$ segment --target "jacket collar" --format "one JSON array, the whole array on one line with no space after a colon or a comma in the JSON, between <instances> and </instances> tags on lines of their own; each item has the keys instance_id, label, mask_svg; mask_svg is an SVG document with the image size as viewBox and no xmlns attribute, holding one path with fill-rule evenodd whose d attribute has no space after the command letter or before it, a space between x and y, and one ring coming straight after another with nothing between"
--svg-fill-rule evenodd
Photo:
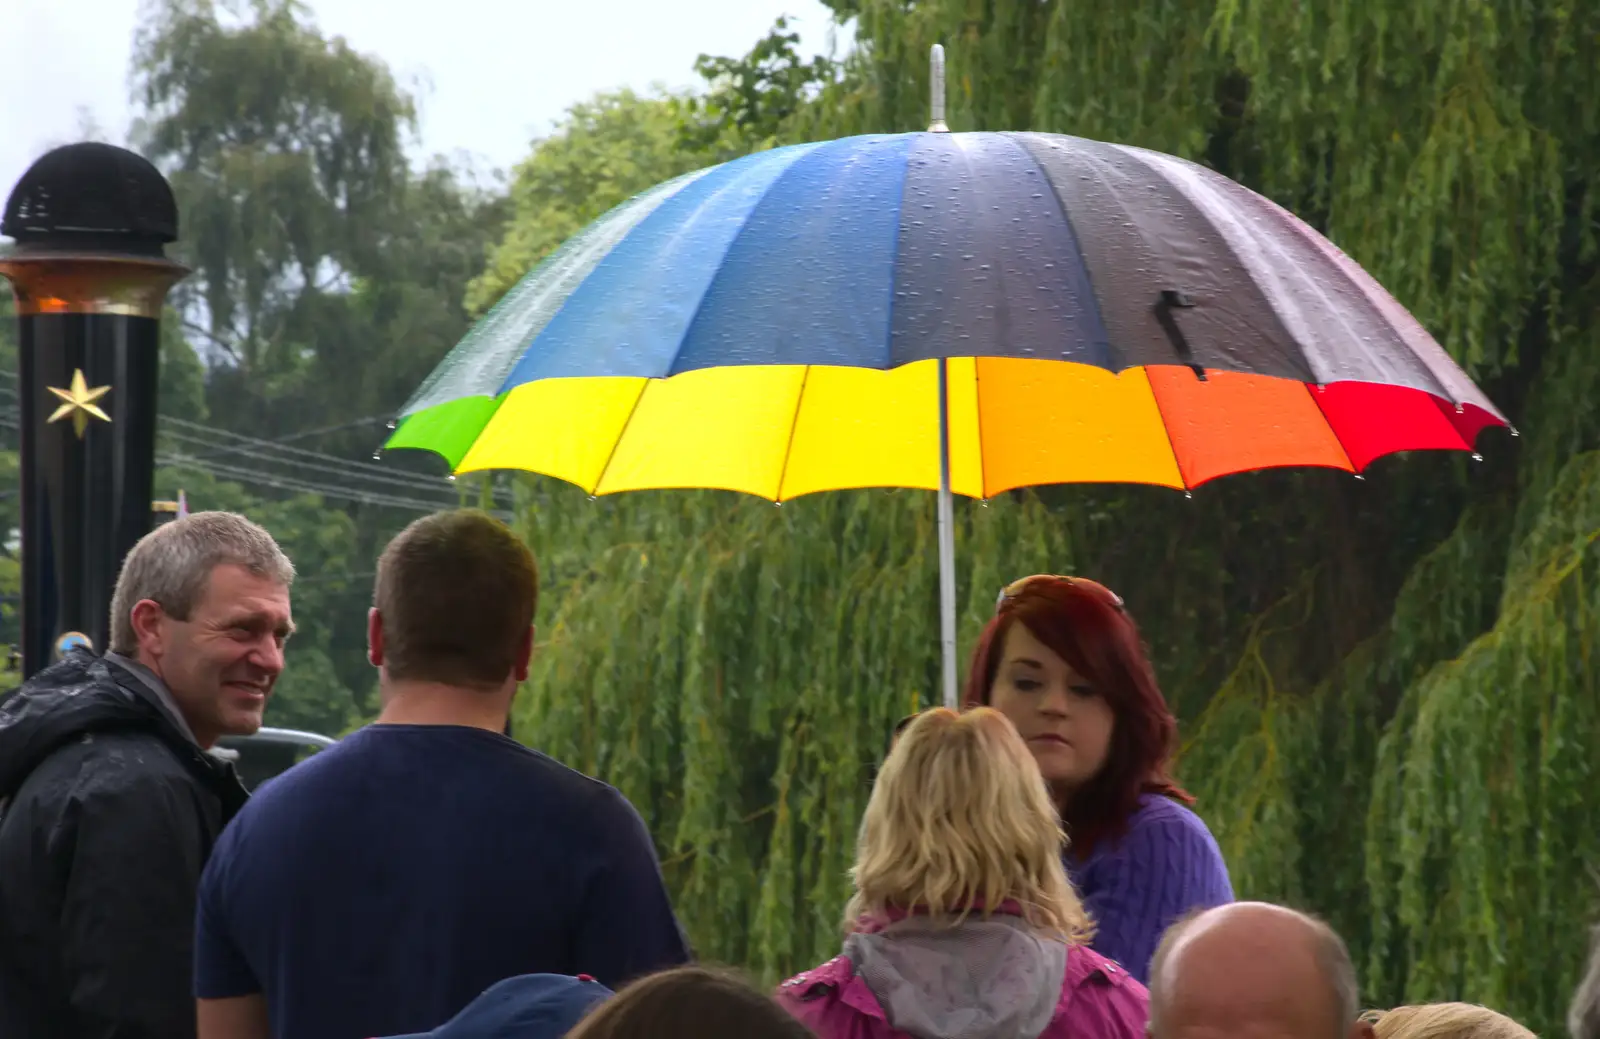
<instances>
[{"instance_id":1,"label":"jacket collar","mask_svg":"<svg viewBox=\"0 0 1600 1039\"><path fill-rule=\"evenodd\" d=\"M808 1002L826 997L834 998L868 1017L887 1022L887 1014L864 980L859 976L849 956L842 955L789 979L779 987L785 995L800 1002ZM1058 1019L1068 1011L1076 994L1089 985L1103 985L1121 989L1137 982L1123 966L1084 945L1074 945L1069 949L1063 988L1054 1016ZM874 932L894 922L925 913L914 908L910 910L893 909L872 917L864 917L857 922L857 930ZM994 911L998 914L1021 916L1021 906L1013 901L1007 901Z\"/></svg>"},{"instance_id":2,"label":"jacket collar","mask_svg":"<svg viewBox=\"0 0 1600 1039\"><path fill-rule=\"evenodd\" d=\"M126 693L147 705L155 713L151 729L185 763L186 767L218 797L222 804L224 821L230 819L248 799L249 794L232 763L218 758L200 747L187 723L183 718L164 683L144 666L118 654L108 652L99 659L108 678Z\"/></svg>"},{"instance_id":3,"label":"jacket collar","mask_svg":"<svg viewBox=\"0 0 1600 1039\"><path fill-rule=\"evenodd\" d=\"M188 741L198 746L198 741L171 692L162 679L141 662L109 650L103 657L107 664L120 668L135 680L142 688L136 691L150 694L145 698L154 700L155 704ZM128 683L119 681L123 686Z\"/></svg>"}]
</instances>

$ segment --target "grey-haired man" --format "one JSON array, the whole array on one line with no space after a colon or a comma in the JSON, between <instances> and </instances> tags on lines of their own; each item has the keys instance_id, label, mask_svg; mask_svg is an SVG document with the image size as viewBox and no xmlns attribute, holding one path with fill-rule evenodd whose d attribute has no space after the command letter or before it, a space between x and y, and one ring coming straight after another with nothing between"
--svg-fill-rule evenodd
<instances>
[{"instance_id":1,"label":"grey-haired man","mask_svg":"<svg viewBox=\"0 0 1600 1039\"><path fill-rule=\"evenodd\" d=\"M236 514L203 511L160 527L141 540L126 558L113 598L110 651L101 656L79 647L0 703L0 974L0 1035L85 1039L181 1039L196 1032L191 982L195 900L199 877L215 839L248 797L232 768L206 753L221 735L254 733L283 666L283 645L293 629L288 596L294 568L265 530Z\"/></svg>"}]
</instances>

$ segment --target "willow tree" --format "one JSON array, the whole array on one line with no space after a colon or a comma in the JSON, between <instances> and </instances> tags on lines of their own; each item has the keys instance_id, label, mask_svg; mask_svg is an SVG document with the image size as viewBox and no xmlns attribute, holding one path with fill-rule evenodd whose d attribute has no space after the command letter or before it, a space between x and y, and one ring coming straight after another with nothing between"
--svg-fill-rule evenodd
<instances>
[{"instance_id":1,"label":"willow tree","mask_svg":"<svg viewBox=\"0 0 1600 1039\"><path fill-rule=\"evenodd\" d=\"M1373 1003L1464 997L1501 1006L1537 1029L1553 1029L1583 954L1582 932L1597 903L1587 869L1600 855L1600 805L1584 785L1600 743L1593 661L1600 463L1596 224L1600 161L1600 2L1518 6L1399 0L1092 4L1014 0L831 0L838 15L857 18L857 43L839 75L783 123L784 140L924 126L928 45L949 48L952 127L1063 131L1166 150L1212 165L1297 211L1374 272L1511 414L1524 436L1485 442L1486 461L1422 455L1385 460L1359 481L1333 473L1243 474L1183 496L1150 489L1056 487L959 509L964 638L970 639L1003 580L1038 569L1090 571L1117 587L1141 621L1185 733L1180 770L1222 843L1241 895L1287 900L1328 914L1357 948ZM531 739L618 784L644 808L662 845L679 906L702 952L778 974L831 950L856 820L891 718L937 689L932 496L895 491L823 495L780 508L720 494L662 493L598 500L530 479L523 516L554 580L541 620L547 641L521 716Z\"/></svg>"}]
</instances>

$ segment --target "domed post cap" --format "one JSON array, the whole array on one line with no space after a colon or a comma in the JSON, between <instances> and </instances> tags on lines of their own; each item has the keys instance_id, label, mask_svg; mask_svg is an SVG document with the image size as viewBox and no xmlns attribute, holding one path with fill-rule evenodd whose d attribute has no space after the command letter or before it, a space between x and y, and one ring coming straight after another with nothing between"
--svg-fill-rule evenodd
<instances>
[{"instance_id":1,"label":"domed post cap","mask_svg":"<svg viewBox=\"0 0 1600 1039\"><path fill-rule=\"evenodd\" d=\"M178 208L169 182L150 161L127 149L99 142L82 142L53 149L35 161L14 186L0 218L0 234L13 238L16 244L0 254L0 274L11 279L19 316L41 313L101 313L158 318L168 289L187 273L187 268L165 257L165 245L178 239Z\"/></svg>"}]
</instances>

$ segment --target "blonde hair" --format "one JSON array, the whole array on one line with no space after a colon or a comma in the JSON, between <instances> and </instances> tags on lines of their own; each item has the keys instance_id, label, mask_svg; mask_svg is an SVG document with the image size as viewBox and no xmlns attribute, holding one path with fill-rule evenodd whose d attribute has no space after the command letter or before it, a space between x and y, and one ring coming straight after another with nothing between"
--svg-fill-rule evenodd
<instances>
[{"instance_id":1,"label":"blonde hair","mask_svg":"<svg viewBox=\"0 0 1600 1039\"><path fill-rule=\"evenodd\" d=\"M1448 1002L1397 1007L1389 1011L1373 1010L1363 1015L1361 1019L1373 1024L1377 1039L1536 1039L1535 1034L1514 1020L1488 1008L1468 1003Z\"/></svg>"},{"instance_id":2,"label":"blonde hair","mask_svg":"<svg viewBox=\"0 0 1600 1039\"><path fill-rule=\"evenodd\" d=\"M846 909L845 928L852 931L857 920L894 909L926 911L930 916L963 919L975 909L990 913L1011 899L1020 905L1024 919L1038 932L1072 942L1084 942L1092 935L1091 923L1068 879L1061 861L1065 838L1056 811L1032 754L1003 714L984 706L959 714L941 707L921 713L899 737L878 775L858 834L856 863L851 871L855 892Z\"/></svg>"}]
</instances>

